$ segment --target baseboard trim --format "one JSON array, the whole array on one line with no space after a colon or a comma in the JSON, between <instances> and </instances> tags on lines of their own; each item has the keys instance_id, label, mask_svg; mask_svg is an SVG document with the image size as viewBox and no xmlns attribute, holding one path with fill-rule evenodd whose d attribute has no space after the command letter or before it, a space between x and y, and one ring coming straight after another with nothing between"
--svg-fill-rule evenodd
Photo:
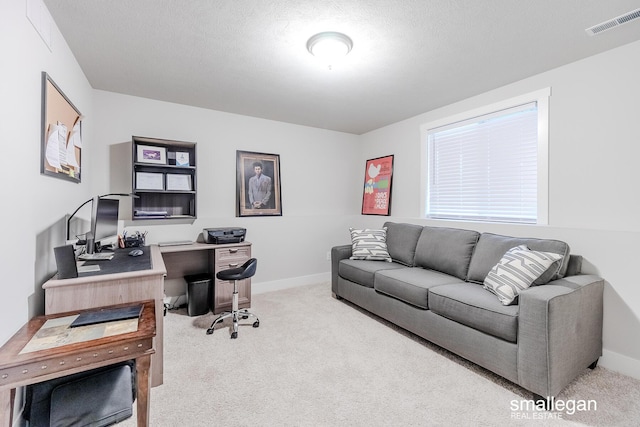
<instances>
[{"instance_id":1,"label":"baseboard trim","mask_svg":"<svg viewBox=\"0 0 640 427\"><path fill-rule=\"evenodd\" d=\"M329 272L310 275L265 282L256 282L252 280L251 286L252 294L253 295L280 290L330 281L331 276Z\"/></svg>"},{"instance_id":2,"label":"baseboard trim","mask_svg":"<svg viewBox=\"0 0 640 427\"><path fill-rule=\"evenodd\" d=\"M598 365L613 371L638 379L640 379L640 360L635 359L609 350L603 349L603 354L599 361Z\"/></svg>"}]
</instances>

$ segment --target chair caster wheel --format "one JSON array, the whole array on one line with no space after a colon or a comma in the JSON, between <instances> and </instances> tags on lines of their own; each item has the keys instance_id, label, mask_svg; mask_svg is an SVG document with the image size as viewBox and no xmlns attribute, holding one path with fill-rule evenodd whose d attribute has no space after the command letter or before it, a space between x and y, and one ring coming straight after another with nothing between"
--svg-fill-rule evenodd
<instances>
[{"instance_id":1,"label":"chair caster wheel","mask_svg":"<svg viewBox=\"0 0 640 427\"><path fill-rule=\"evenodd\" d=\"M231 337L231 339L235 339L237 338L237 334L239 333L235 332L232 332Z\"/></svg>"},{"instance_id":2,"label":"chair caster wheel","mask_svg":"<svg viewBox=\"0 0 640 427\"><path fill-rule=\"evenodd\" d=\"M213 328L209 328L208 330L207 328L206 334L209 335L213 334L214 331Z\"/></svg>"},{"instance_id":3,"label":"chair caster wheel","mask_svg":"<svg viewBox=\"0 0 640 427\"><path fill-rule=\"evenodd\" d=\"M255 328L259 327L259 321L255 321L253 324L254 329Z\"/></svg>"},{"instance_id":4,"label":"chair caster wheel","mask_svg":"<svg viewBox=\"0 0 640 427\"><path fill-rule=\"evenodd\" d=\"M249 318L249 316L241 316L241 319L245 320Z\"/></svg>"}]
</instances>

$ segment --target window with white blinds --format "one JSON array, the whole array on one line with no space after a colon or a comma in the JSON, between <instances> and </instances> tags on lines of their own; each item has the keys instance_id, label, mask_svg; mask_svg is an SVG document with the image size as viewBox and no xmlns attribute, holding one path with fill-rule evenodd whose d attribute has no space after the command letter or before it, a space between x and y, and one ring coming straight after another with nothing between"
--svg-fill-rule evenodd
<instances>
[{"instance_id":1,"label":"window with white blinds","mask_svg":"<svg viewBox=\"0 0 640 427\"><path fill-rule=\"evenodd\" d=\"M546 223L546 212L541 214L541 207L546 210L546 173L547 169L546 100L543 106L545 114L541 114L539 102L536 100L428 129L426 137L426 162L427 172L426 217L437 219L468 220L517 223ZM546 122L540 127L540 117ZM541 130L546 134L541 138L539 134ZM545 198L540 206L540 196ZM545 174L540 180L541 172Z\"/></svg>"}]
</instances>

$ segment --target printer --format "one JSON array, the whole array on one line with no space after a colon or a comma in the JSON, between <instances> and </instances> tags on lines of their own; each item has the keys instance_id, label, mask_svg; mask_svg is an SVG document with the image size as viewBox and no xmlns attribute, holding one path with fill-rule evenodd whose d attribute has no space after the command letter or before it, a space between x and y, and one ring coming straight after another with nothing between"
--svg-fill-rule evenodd
<instances>
[{"instance_id":1,"label":"printer","mask_svg":"<svg viewBox=\"0 0 640 427\"><path fill-rule=\"evenodd\" d=\"M221 228L206 228L202 230L203 238L205 243L214 244L220 244L239 243L244 241L246 233L246 228L230 227L223 227Z\"/></svg>"}]
</instances>

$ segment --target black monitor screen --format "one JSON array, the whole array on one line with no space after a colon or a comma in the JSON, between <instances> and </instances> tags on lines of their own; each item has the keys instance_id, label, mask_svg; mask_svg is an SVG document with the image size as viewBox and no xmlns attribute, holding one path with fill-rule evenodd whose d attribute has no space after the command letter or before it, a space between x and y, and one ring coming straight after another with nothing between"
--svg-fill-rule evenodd
<instances>
[{"instance_id":1,"label":"black monitor screen","mask_svg":"<svg viewBox=\"0 0 640 427\"><path fill-rule=\"evenodd\" d=\"M93 218L92 229L96 243L108 238L117 237L118 231L118 223L119 201L120 200L96 198L96 202L95 214Z\"/></svg>"}]
</instances>

